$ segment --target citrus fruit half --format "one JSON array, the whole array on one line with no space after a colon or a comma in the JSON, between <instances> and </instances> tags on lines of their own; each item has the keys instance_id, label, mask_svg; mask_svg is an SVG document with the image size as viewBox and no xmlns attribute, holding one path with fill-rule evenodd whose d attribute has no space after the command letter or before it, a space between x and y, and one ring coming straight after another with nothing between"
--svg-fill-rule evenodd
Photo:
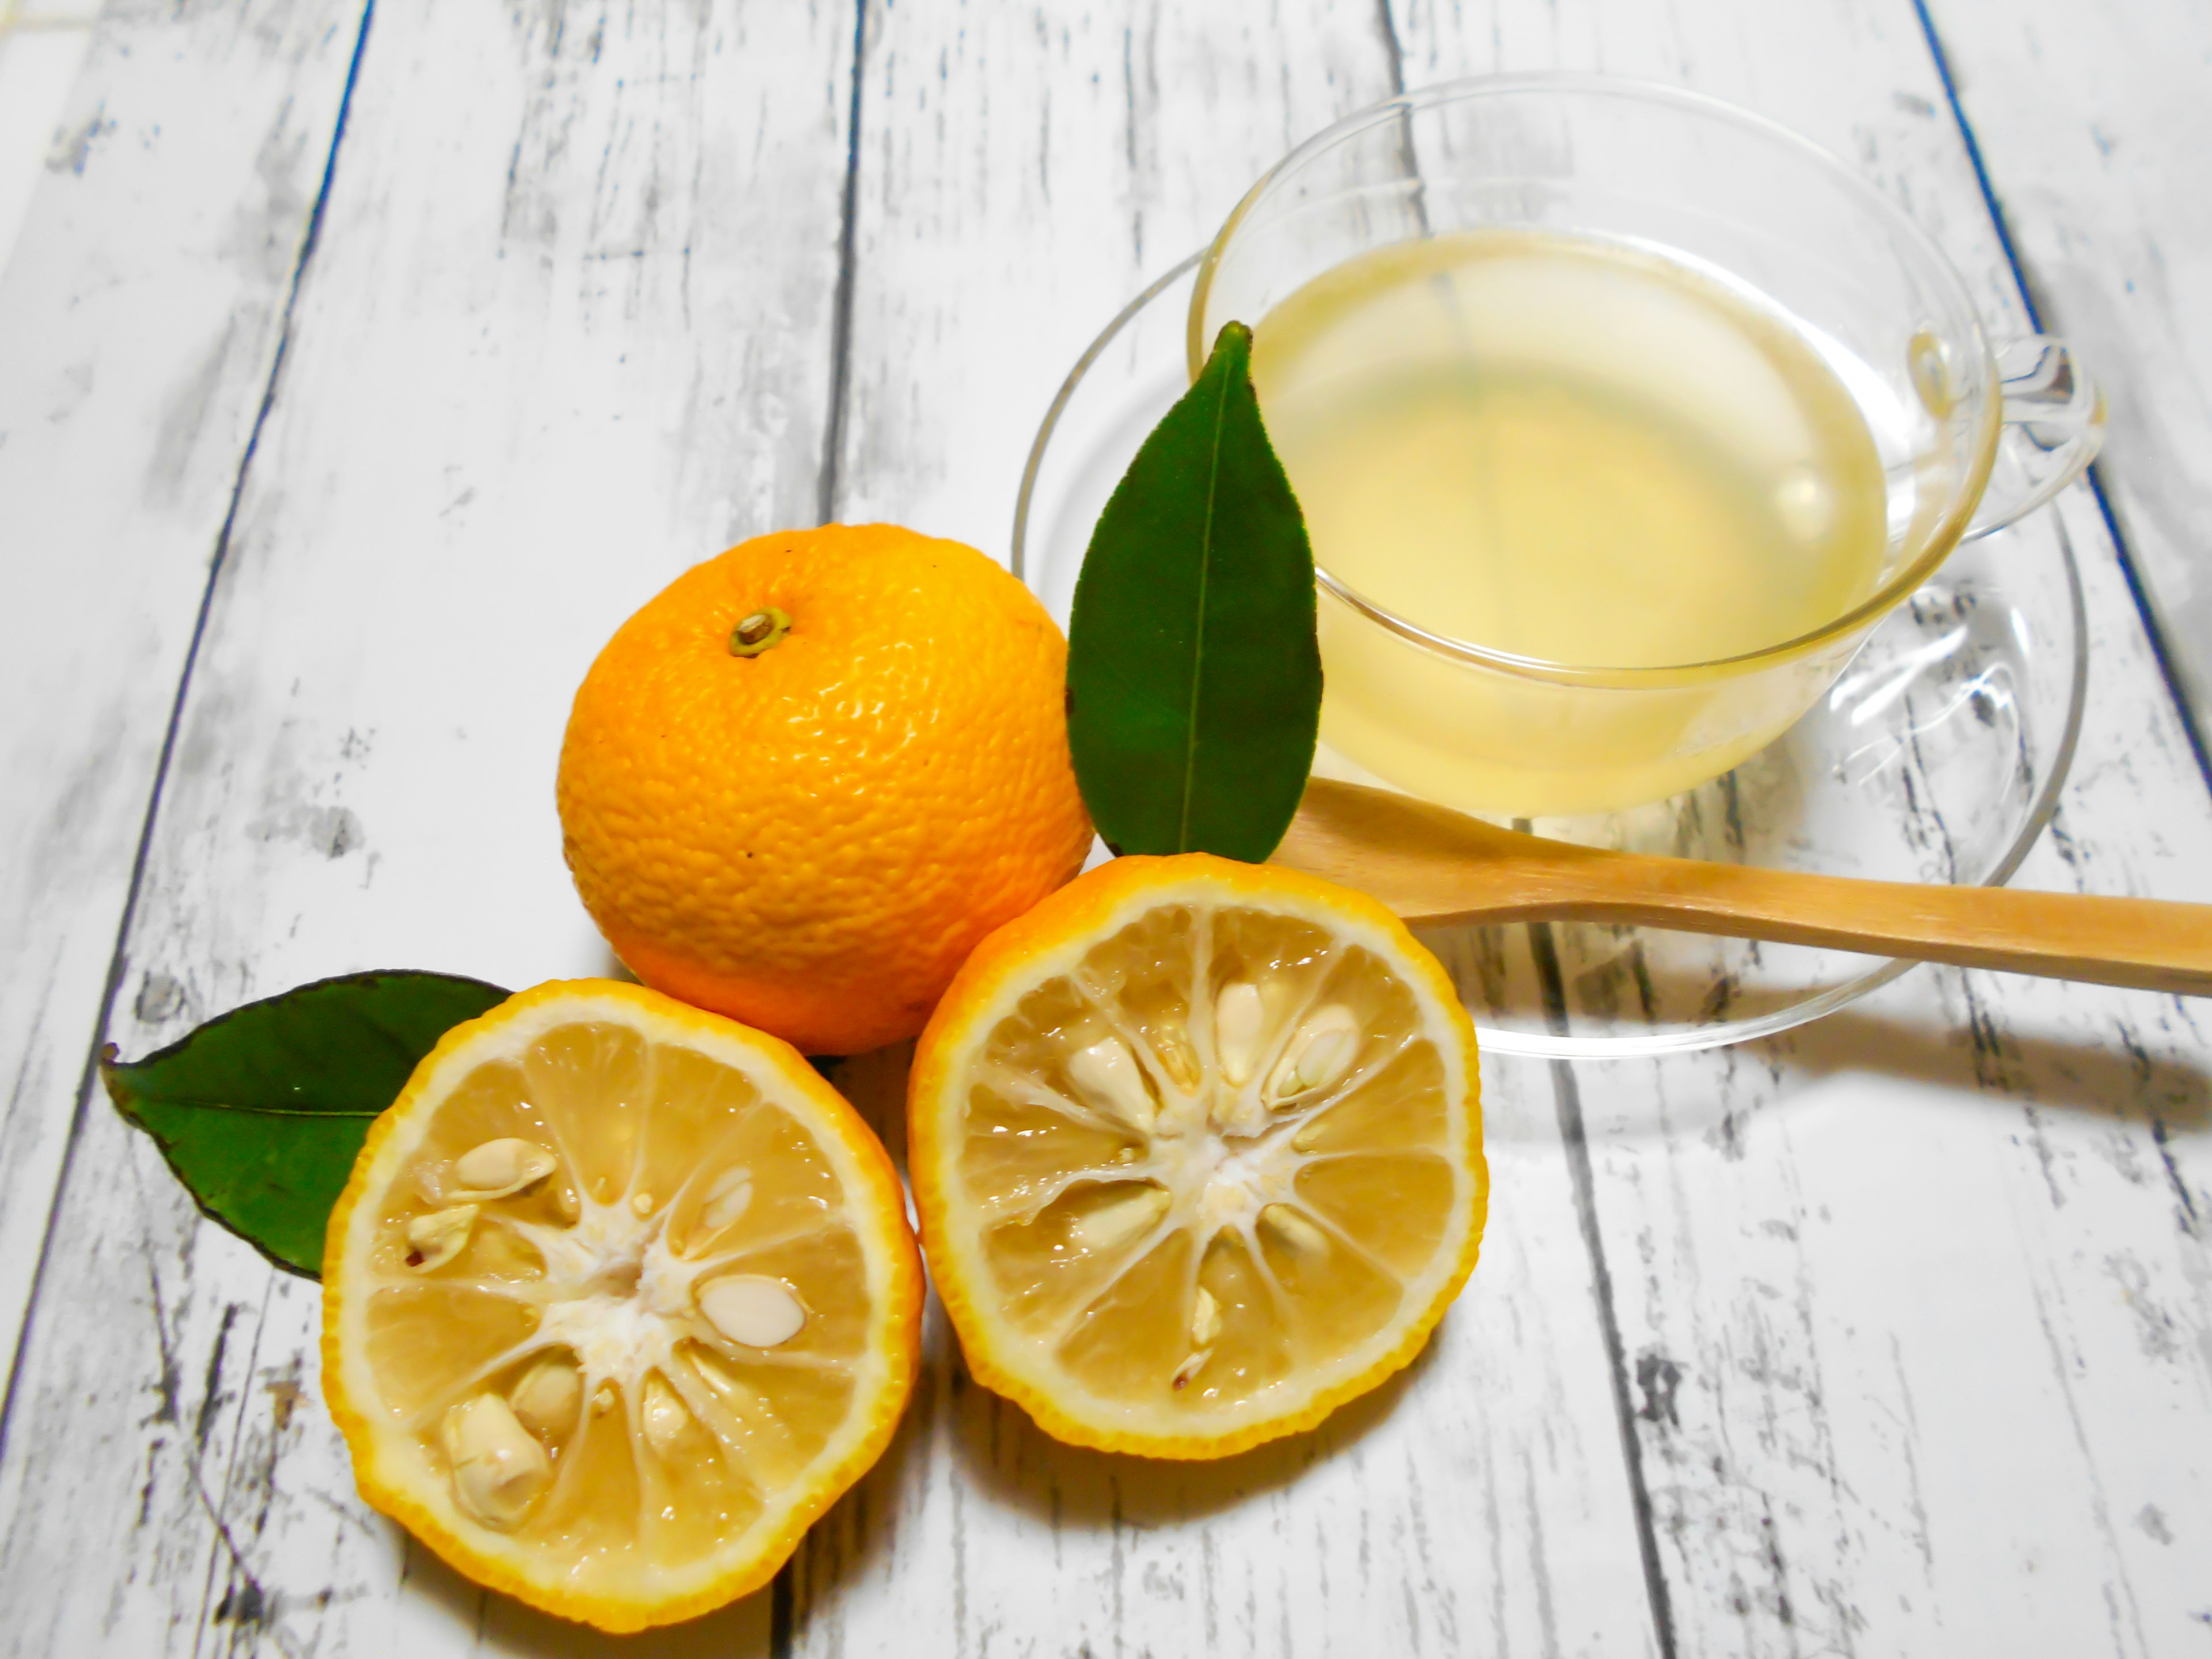
<instances>
[{"instance_id":1,"label":"citrus fruit half","mask_svg":"<svg viewBox=\"0 0 2212 1659\"><path fill-rule=\"evenodd\" d=\"M472 1579L560 1615L620 1632L696 1615L765 1583L817 1515L873 1463L890 1437L915 1376L922 1278L896 1174L866 1126L788 1045L631 984L578 981L542 985L448 1032L374 1126L331 1219L325 1256L324 1381L362 1494Z\"/></svg>"},{"instance_id":2,"label":"citrus fruit half","mask_svg":"<svg viewBox=\"0 0 2212 1659\"><path fill-rule=\"evenodd\" d=\"M560 762L557 795L567 858L584 904L623 962L646 983L787 1038L808 1054L852 1054L915 1036L970 948L1078 872L1092 838L1069 756L1064 709L1066 643L1047 611L1019 581L975 549L890 526L831 526L757 538L690 570L624 623L594 662L575 697Z\"/></svg>"},{"instance_id":3,"label":"citrus fruit half","mask_svg":"<svg viewBox=\"0 0 2212 1659\"><path fill-rule=\"evenodd\" d=\"M1369 898L1304 874L1190 855L1121 859L1089 873L983 942L953 983L919 1043L909 1087L909 1168L932 1273L976 1379L1020 1404L1056 1437L1111 1450L1176 1458L1218 1457L1314 1425L1411 1360L1474 1266L1487 1206L1474 1030L1442 969L1388 910Z\"/></svg>"}]
</instances>

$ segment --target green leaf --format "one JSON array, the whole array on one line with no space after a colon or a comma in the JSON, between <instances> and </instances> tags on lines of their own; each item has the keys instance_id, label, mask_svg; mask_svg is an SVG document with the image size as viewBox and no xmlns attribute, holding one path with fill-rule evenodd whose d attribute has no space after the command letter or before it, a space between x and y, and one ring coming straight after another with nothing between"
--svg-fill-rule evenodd
<instances>
[{"instance_id":1,"label":"green leaf","mask_svg":"<svg viewBox=\"0 0 2212 1659\"><path fill-rule=\"evenodd\" d=\"M1102 836L1117 853L1163 854L1200 850L1255 862L1273 853L1294 813L1312 765L1322 691L1313 559L1298 505L1265 430L1249 372L1251 331L1234 322L1224 327L1199 379L1147 438L1109 501L1091 538L1073 599L1067 672L1069 737L1079 787Z\"/></svg>"},{"instance_id":2,"label":"green leaf","mask_svg":"<svg viewBox=\"0 0 2212 1659\"><path fill-rule=\"evenodd\" d=\"M447 1030L503 1001L510 993L477 980L409 970L362 973L319 981L235 1009L138 1062L119 1063L112 1043L103 1054L100 1071L121 1115L150 1135L203 1212L290 1271L318 1278L329 1212L346 1182L371 1121L392 1103L416 1065Z\"/></svg>"}]
</instances>

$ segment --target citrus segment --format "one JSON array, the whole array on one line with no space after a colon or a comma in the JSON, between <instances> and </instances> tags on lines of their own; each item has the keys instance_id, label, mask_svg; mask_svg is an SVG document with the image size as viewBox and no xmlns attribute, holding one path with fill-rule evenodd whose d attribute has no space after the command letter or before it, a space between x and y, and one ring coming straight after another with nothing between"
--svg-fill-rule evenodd
<instances>
[{"instance_id":1,"label":"citrus segment","mask_svg":"<svg viewBox=\"0 0 2212 1659\"><path fill-rule=\"evenodd\" d=\"M1192 854L1119 860L1082 878L983 943L956 980L920 1042L909 1093L910 1170L931 1270L977 1379L1023 1404L1050 1433L1080 1443L1166 1457L1218 1456L1310 1425L1410 1360L1474 1265L1487 1204L1473 1030L1441 967L1374 901L1309 876Z\"/></svg>"},{"instance_id":2,"label":"citrus segment","mask_svg":"<svg viewBox=\"0 0 2212 1659\"><path fill-rule=\"evenodd\" d=\"M888 1441L912 1385L918 1350L921 1273L895 1172L859 1116L787 1044L632 985L585 981L543 985L449 1032L373 1129L331 1218L325 1261L325 1383L363 1492L470 1577L552 1612L620 1632L695 1615L766 1583L812 1519L872 1463Z\"/></svg>"}]
</instances>

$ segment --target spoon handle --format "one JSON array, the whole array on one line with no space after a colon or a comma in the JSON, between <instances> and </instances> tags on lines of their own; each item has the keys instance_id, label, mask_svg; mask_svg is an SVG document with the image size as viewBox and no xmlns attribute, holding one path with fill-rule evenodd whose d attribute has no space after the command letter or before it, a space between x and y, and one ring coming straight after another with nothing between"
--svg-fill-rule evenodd
<instances>
[{"instance_id":1,"label":"spoon handle","mask_svg":"<svg viewBox=\"0 0 2212 1659\"><path fill-rule=\"evenodd\" d=\"M1936 884L1884 883L1597 849L1518 833L1400 795L1333 781L1314 780L1274 860L1368 891L1411 922L1584 920L1747 938L2193 995L2212 995L2212 905Z\"/></svg>"},{"instance_id":2,"label":"spoon handle","mask_svg":"<svg viewBox=\"0 0 2212 1659\"><path fill-rule=\"evenodd\" d=\"M1561 870L1546 915L1723 934L2191 995L2212 995L2212 905L1977 887L1872 882L1753 867L1626 854L1607 854L1578 870Z\"/></svg>"}]
</instances>

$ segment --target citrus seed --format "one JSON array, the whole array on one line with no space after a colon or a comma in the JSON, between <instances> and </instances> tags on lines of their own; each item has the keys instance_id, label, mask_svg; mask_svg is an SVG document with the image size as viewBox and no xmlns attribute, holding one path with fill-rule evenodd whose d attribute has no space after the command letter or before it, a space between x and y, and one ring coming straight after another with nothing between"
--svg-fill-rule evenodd
<instances>
[{"instance_id":1,"label":"citrus seed","mask_svg":"<svg viewBox=\"0 0 2212 1659\"><path fill-rule=\"evenodd\" d=\"M573 1425L582 1401L581 1378L577 1368L564 1358L546 1357L532 1368L514 1389L508 1402L517 1419L532 1432L545 1441L556 1439Z\"/></svg>"},{"instance_id":2,"label":"citrus seed","mask_svg":"<svg viewBox=\"0 0 2212 1659\"><path fill-rule=\"evenodd\" d=\"M1311 1258L1328 1253L1327 1236L1310 1221L1287 1205L1278 1202L1267 1205L1260 1211L1259 1220L1297 1255Z\"/></svg>"},{"instance_id":3,"label":"citrus seed","mask_svg":"<svg viewBox=\"0 0 2212 1659\"><path fill-rule=\"evenodd\" d=\"M1224 986L1217 998L1214 1014L1215 1043L1218 1066L1224 1081L1240 1086L1251 1077L1260 1043L1264 1009L1259 988L1252 983L1238 981Z\"/></svg>"},{"instance_id":4,"label":"citrus seed","mask_svg":"<svg viewBox=\"0 0 2212 1659\"><path fill-rule=\"evenodd\" d=\"M752 1197L752 1181L750 1170L741 1166L726 1170L709 1188L700 1213L701 1223L708 1230L718 1231L734 1224L748 1209Z\"/></svg>"},{"instance_id":5,"label":"citrus seed","mask_svg":"<svg viewBox=\"0 0 2212 1659\"><path fill-rule=\"evenodd\" d=\"M696 1292L701 1312L713 1327L729 1340L747 1346L764 1348L777 1346L799 1334L805 1322L805 1310L782 1281L758 1275L732 1275L714 1279Z\"/></svg>"},{"instance_id":6,"label":"citrus seed","mask_svg":"<svg viewBox=\"0 0 2212 1659\"><path fill-rule=\"evenodd\" d=\"M470 1516L486 1525L506 1531L520 1523L538 1496L551 1483L551 1464L544 1446L524 1427L502 1396L487 1392L452 1408L442 1424L442 1439L450 1464L455 1499Z\"/></svg>"},{"instance_id":7,"label":"citrus seed","mask_svg":"<svg viewBox=\"0 0 2212 1659\"><path fill-rule=\"evenodd\" d=\"M1090 1212L1075 1223L1070 1231L1074 1241L1094 1251L1109 1249L1152 1230L1167 1211L1172 1200L1164 1188L1144 1185Z\"/></svg>"},{"instance_id":8,"label":"citrus seed","mask_svg":"<svg viewBox=\"0 0 2212 1659\"><path fill-rule=\"evenodd\" d=\"M1286 1048L1285 1057L1277 1068L1271 1096L1279 1102L1335 1081L1348 1069L1358 1047L1358 1024L1349 1008L1333 1003L1314 1012L1301 1023Z\"/></svg>"},{"instance_id":9,"label":"citrus seed","mask_svg":"<svg viewBox=\"0 0 2212 1659\"><path fill-rule=\"evenodd\" d=\"M557 1158L545 1148L517 1138L503 1138L483 1143L455 1160L452 1169L453 1182L473 1199L486 1200L508 1196L544 1178L557 1167Z\"/></svg>"},{"instance_id":10,"label":"citrus seed","mask_svg":"<svg viewBox=\"0 0 2212 1659\"><path fill-rule=\"evenodd\" d=\"M1222 1327L1222 1319L1217 1300L1205 1287L1200 1287L1194 1297L1190 1335L1194 1345L1200 1347L1209 1347L1218 1338Z\"/></svg>"},{"instance_id":11,"label":"citrus seed","mask_svg":"<svg viewBox=\"0 0 2212 1659\"><path fill-rule=\"evenodd\" d=\"M410 1267L426 1273L447 1264L466 1246L480 1207L477 1203L466 1203L429 1212L410 1222L404 1232L410 1249L406 1260Z\"/></svg>"},{"instance_id":12,"label":"citrus seed","mask_svg":"<svg viewBox=\"0 0 2212 1659\"><path fill-rule=\"evenodd\" d=\"M656 1372L647 1377L641 1395L641 1414L645 1437L656 1453L665 1458L673 1458L691 1425L691 1416L661 1376Z\"/></svg>"},{"instance_id":13,"label":"citrus seed","mask_svg":"<svg viewBox=\"0 0 2212 1659\"><path fill-rule=\"evenodd\" d=\"M1118 1037L1108 1036L1076 1053L1069 1060L1069 1076L1093 1106L1144 1132L1151 1131L1158 1112L1138 1065L1126 1045Z\"/></svg>"}]
</instances>

